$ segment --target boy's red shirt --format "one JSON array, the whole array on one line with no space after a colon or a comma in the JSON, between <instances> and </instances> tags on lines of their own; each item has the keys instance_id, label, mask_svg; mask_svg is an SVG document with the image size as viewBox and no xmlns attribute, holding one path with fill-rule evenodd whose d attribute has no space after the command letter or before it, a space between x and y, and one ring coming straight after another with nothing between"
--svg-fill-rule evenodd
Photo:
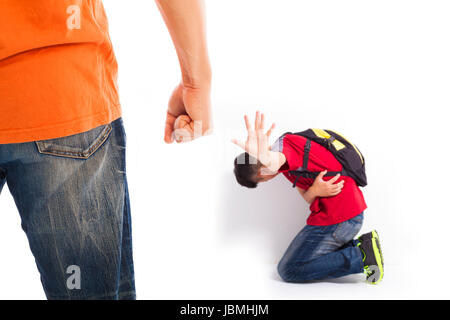
<instances>
[{"instance_id":1,"label":"boy's red shirt","mask_svg":"<svg viewBox=\"0 0 450 320\"><path fill-rule=\"evenodd\" d=\"M336 196L323 198L318 197L311 203L310 207L311 213L307 220L307 224L312 225L323 226L335 224L351 219L364 211L367 207L364 197L360 189L352 178L345 176L341 176L337 182L344 180L345 182L342 191ZM288 134L279 139L273 146L272 150L282 152L286 158L286 163L279 170L287 179L293 183L296 177L289 174L289 170L297 170L302 167L303 163L304 148L306 141L305 137L292 134ZM318 172L325 170L332 171L342 171L342 166L329 150L324 147L312 141L309 157L308 168L309 171ZM314 180L300 177L297 182L297 187L306 190L313 184ZM324 180L328 180L333 177L325 177Z\"/></svg>"}]
</instances>

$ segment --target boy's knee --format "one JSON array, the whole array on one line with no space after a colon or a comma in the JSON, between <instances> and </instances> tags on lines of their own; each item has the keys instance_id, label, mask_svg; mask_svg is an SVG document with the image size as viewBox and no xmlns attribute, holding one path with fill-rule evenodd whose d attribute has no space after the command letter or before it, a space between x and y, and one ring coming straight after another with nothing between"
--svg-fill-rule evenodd
<instances>
[{"instance_id":1,"label":"boy's knee","mask_svg":"<svg viewBox=\"0 0 450 320\"><path fill-rule=\"evenodd\" d=\"M289 264L283 261L280 261L277 268L278 273L281 278L284 282L292 282L292 267L289 266Z\"/></svg>"},{"instance_id":2,"label":"boy's knee","mask_svg":"<svg viewBox=\"0 0 450 320\"><path fill-rule=\"evenodd\" d=\"M277 268L278 273L281 278L284 282L293 283L301 283L309 281L303 271L303 267L301 266L294 266L288 262L280 261Z\"/></svg>"}]
</instances>

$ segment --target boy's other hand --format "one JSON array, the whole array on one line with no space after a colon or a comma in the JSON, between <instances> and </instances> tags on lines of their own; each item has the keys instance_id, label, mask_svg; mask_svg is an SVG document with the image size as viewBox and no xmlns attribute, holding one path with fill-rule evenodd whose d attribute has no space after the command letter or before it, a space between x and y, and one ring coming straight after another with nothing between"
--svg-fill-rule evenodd
<instances>
[{"instance_id":1,"label":"boy's other hand","mask_svg":"<svg viewBox=\"0 0 450 320\"><path fill-rule=\"evenodd\" d=\"M327 172L326 170L321 172L316 178L312 186L310 187L314 193L315 197L330 197L339 194L344 186L344 179L337 183L335 182L342 176L339 174L335 176L331 179L327 181L323 180L324 177Z\"/></svg>"}]
</instances>

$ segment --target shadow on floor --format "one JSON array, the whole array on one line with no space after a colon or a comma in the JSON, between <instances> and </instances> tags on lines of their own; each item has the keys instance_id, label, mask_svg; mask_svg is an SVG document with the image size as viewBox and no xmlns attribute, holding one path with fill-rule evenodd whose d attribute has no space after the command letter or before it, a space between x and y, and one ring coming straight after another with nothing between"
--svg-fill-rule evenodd
<instances>
[{"instance_id":1,"label":"shadow on floor","mask_svg":"<svg viewBox=\"0 0 450 320\"><path fill-rule=\"evenodd\" d=\"M260 184L256 189L248 189L237 184L232 173L222 177L220 190L223 190L219 202L219 213L221 218L220 235L220 240L224 242L239 240L253 242L256 238L258 242L254 245L254 249L262 252L268 263L277 263L296 234L304 227L309 208L300 195L284 177L280 175L271 181Z\"/></svg>"}]
</instances>

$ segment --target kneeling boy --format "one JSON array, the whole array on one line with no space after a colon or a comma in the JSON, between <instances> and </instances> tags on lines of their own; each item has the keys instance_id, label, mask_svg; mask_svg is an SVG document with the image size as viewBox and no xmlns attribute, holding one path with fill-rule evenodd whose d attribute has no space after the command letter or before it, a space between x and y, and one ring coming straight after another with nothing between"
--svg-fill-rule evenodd
<instances>
[{"instance_id":1,"label":"kneeling boy","mask_svg":"<svg viewBox=\"0 0 450 320\"><path fill-rule=\"evenodd\" d=\"M305 137L293 134L285 134L271 147L267 144L274 126L273 124L268 131L264 133L264 114L256 112L255 127L251 127L247 116L244 117L248 135L246 142L232 141L246 151L234 160L234 172L239 185L254 189L258 183L268 181L281 173L294 184L299 192L310 205L311 213L307 220L307 224L294 239L278 265L278 273L284 281L297 283L341 277L346 275L365 272L368 283L377 284L383 279L384 264L377 232L373 231L354 239L362 227L364 211L367 207L362 192L353 178L343 175L328 176L326 172L342 172L343 166L327 148L315 142L309 143L309 158L306 168L302 168L307 140ZM291 172L303 170L321 173L315 178L307 178L296 176Z\"/></svg>"}]
</instances>

